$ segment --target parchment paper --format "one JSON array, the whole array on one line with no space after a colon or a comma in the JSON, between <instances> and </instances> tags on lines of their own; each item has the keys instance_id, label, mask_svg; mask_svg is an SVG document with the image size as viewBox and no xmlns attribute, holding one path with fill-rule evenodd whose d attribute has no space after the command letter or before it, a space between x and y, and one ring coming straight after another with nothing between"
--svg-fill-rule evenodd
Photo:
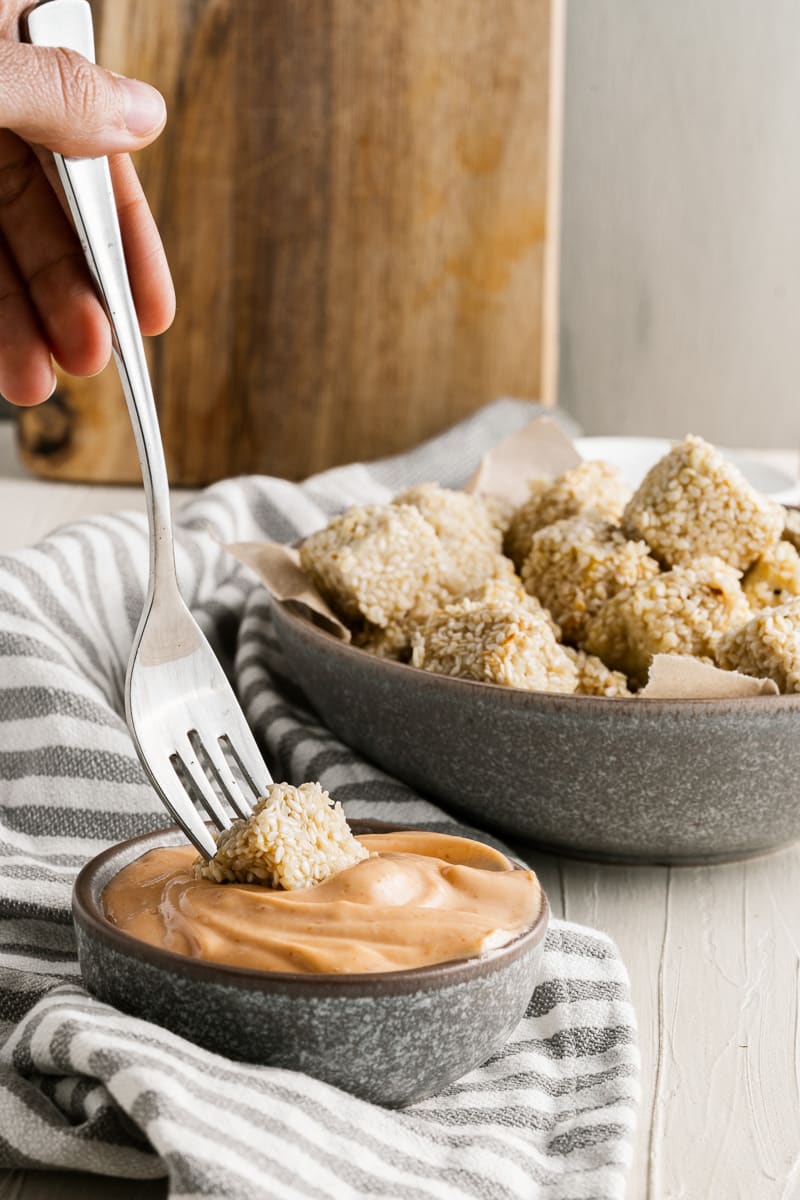
<instances>
[{"instance_id":1,"label":"parchment paper","mask_svg":"<svg viewBox=\"0 0 800 1200\"><path fill-rule=\"evenodd\" d=\"M773 680L750 677L734 671L723 670L690 656L656 654L651 664L647 685L640 691L639 696L648 699L672 699L683 698L706 699L726 699L779 694L779 689Z\"/></svg>"},{"instance_id":2,"label":"parchment paper","mask_svg":"<svg viewBox=\"0 0 800 1200\"><path fill-rule=\"evenodd\" d=\"M582 459L571 440L553 419L541 417L530 422L515 434L503 440L485 454L478 469L463 490L472 493L496 496L518 506L528 498L528 480L537 476L555 478L580 463Z\"/></svg>"},{"instance_id":3,"label":"parchment paper","mask_svg":"<svg viewBox=\"0 0 800 1200\"><path fill-rule=\"evenodd\" d=\"M282 603L291 602L314 614L316 621L342 640L350 641L351 633L335 614L313 584L304 573L300 565L299 553L294 547L268 541L263 542L226 544L225 548L232 556L253 570L264 584L274 599Z\"/></svg>"}]
</instances>

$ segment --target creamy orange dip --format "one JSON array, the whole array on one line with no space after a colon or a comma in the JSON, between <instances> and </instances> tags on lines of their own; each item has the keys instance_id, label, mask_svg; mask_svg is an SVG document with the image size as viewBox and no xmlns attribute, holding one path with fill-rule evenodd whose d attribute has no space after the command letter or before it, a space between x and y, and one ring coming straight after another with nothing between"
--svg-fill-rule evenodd
<instances>
[{"instance_id":1,"label":"creamy orange dip","mask_svg":"<svg viewBox=\"0 0 800 1200\"><path fill-rule=\"evenodd\" d=\"M535 921L543 905L542 894L534 872L515 869L500 852L472 840L435 833L416 831L360 836L359 841L377 853L316 886L290 891L273 890L256 884L217 883L194 877L192 866L197 852L190 846L157 848L127 866L106 887L102 895L106 915L117 927L150 944L207 961L254 969L310 973L355 973L400 970L474 956L510 941Z\"/></svg>"}]
</instances>

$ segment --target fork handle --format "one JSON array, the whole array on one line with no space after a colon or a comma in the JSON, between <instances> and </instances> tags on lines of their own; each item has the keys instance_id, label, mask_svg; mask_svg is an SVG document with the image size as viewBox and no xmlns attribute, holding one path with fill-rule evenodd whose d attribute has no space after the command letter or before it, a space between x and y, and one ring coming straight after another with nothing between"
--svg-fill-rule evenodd
<instances>
[{"instance_id":1,"label":"fork handle","mask_svg":"<svg viewBox=\"0 0 800 1200\"><path fill-rule=\"evenodd\" d=\"M177 587L167 473L158 419L142 338L131 291L109 165L107 157L73 158L54 153L55 162L86 261L111 325L113 351L134 432L146 495L150 536L150 600L157 584ZM95 55L92 15L88 0L48 0L27 12L21 33L32 45L73 49L94 63Z\"/></svg>"}]
</instances>

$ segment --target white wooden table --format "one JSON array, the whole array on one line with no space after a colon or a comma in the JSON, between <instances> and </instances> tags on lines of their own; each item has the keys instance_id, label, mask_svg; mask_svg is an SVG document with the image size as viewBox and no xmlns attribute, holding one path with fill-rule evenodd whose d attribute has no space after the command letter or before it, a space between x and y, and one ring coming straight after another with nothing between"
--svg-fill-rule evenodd
<instances>
[{"instance_id":1,"label":"white wooden table","mask_svg":"<svg viewBox=\"0 0 800 1200\"><path fill-rule=\"evenodd\" d=\"M629 968L640 1030L643 1093L628 1197L638 1200L798 1200L800 1188L800 845L746 862L708 867L618 867L541 855L533 858L556 915L603 929L615 939ZM44 483L25 478L14 460L10 429L0 428L0 552L34 541L59 524L93 512L143 506L141 490ZM92 1200L150 1200L166 1194L163 1183L136 1183L60 1173L9 1172L0 1177L0 1200ZM797 476L798 454L786 450L757 455ZM192 493L177 493L177 505Z\"/></svg>"}]
</instances>

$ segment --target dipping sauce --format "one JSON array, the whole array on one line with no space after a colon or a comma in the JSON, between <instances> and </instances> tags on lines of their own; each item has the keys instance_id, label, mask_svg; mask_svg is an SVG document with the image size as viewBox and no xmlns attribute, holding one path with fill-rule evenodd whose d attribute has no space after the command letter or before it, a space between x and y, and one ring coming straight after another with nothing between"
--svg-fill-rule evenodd
<instances>
[{"instance_id":1,"label":"dipping sauce","mask_svg":"<svg viewBox=\"0 0 800 1200\"><path fill-rule=\"evenodd\" d=\"M534 871L515 869L502 853L470 839L423 831L362 835L358 840L375 854L317 885L291 891L273 890L256 884L216 883L193 876L196 851L190 845L153 849L123 869L103 890L104 910L111 923L140 940L177 953L217 963L271 971L338 974L401 970L475 956L509 942L536 921L544 900Z\"/></svg>"}]
</instances>

